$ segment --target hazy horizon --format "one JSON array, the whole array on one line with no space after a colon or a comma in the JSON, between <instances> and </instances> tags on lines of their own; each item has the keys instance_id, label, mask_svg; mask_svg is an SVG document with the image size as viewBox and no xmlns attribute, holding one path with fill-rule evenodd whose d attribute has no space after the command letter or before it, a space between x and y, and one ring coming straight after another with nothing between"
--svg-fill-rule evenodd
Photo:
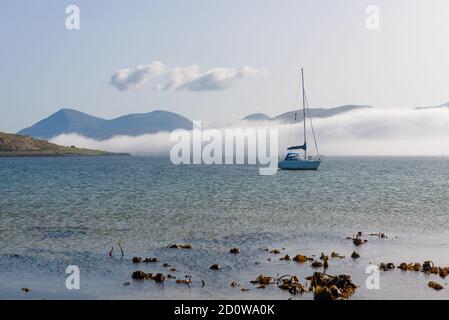
<instances>
[{"instance_id":1,"label":"hazy horizon","mask_svg":"<svg viewBox=\"0 0 449 320\"><path fill-rule=\"evenodd\" d=\"M393 109L379 110L373 108L346 112L325 118L313 118L314 126L320 153L326 155L363 155L367 156L380 155L449 155L449 142L447 138L449 134L449 108L416 110ZM121 135L102 140L85 137L75 133L58 135L49 141L62 145L74 145L87 148L105 150L115 152L127 152L139 155L168 155L174 142L170 141L170 132L160 132L159 133L131 136ZM298 124L238 121L226 127L203 126L203 130L233 128L277 128L279 133L279 156L284 155L286 147L302 143L302 126ZM309 141L310 153L316 153L313 143ZM307 135L311 138L310 128L308 126Z\"/></svg>"}]
</instances>

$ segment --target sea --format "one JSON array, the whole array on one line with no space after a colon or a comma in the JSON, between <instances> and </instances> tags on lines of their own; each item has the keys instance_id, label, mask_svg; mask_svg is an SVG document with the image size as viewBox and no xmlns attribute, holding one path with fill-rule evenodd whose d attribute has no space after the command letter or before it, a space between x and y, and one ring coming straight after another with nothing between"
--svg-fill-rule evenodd
<instances>
[{"instance_id":1,"label":"sea","mask_svg":"<svg viewBox=\"0 0 449 320\"><path fill-rule=\"evenodd\" d=\"M250 282L261 274L269 276L296 275L305 285L306 277L324 270L312 268L309 262L303 264L279 258L301 254L318 259L321 254L339 253L345 258L329 258L329 267L325 272L330 275L349 274L358 287L351 299L449 299L448 278L444 279L437 275L398 270L376 271L369 267L382 263L423 262L430 259L436 266L449 266L449 157L325 157L318 171L279 171L273 176L261 176L256 165L174 165L165 157L118 156L114 157L34 157L0 158L0 299L313 299L313 293L292 294L273 284L262 288ZM174 276L161 283L151 280L134 280L131 276L135 270ZM368 242L356 247L350 238L359 232ZM131 263L134 256L157 259L158 263ZM445 288L439 292L428 287L429 280L439 282ZM170 248L170 244L191 244L192 249ZM68 284L74 276L79 278L79 287ZM361 256L357 260L350 257L354 250ZM190 279L191 283L175 283L179 279ZM238 254L228 253L234 247L240 248ZM221 265L219 270L209 269L212 264ZM386 238L371 235L384 232ZM72 274L74 265L79 271ZM269 251L280 250L278 254Z\"/></svg>"}]
</instances>

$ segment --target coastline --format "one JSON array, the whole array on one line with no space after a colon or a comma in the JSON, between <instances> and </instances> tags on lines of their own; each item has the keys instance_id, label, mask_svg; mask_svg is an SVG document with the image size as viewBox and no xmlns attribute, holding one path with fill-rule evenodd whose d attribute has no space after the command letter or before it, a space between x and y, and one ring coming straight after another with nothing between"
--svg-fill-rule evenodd
<instances>
[{"instance_id":1,"label":"coastline","mask_svg":"<svg viewBox=\"0 0 449 320\"><path fill-rule=\"evenodd\" d=\"M57 156L61 157L74 156L130 156L130 153L115 153L107 151L97 150L82 148L78 148L75 146L62 146L43 140L33 138L33 137L16 134L11 134L0 132L0 157L42 157Z\"/></svg>"},{"instance_id":2,"label":"coastline","mask_svg":"<svg viewBox=\"0 0 449 320\"><path fill-rule=\"evenodd\" d=\"M132 156L131 153L110 153L106 152L92 153L41 153L19 152L0 152L0 157L56 157L85 157L108 156L124 156L128 157Z\"/></svg>"}]
</instances>

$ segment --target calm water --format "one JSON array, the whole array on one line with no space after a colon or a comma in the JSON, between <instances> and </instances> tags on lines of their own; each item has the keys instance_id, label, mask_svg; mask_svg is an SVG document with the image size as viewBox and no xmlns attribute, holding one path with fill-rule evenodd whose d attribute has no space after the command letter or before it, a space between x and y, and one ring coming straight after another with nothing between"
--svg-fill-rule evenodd
<instances>
[{"instance_id":1,"label":"calm water","mask_svg":"<svg viewBox=\"0 0 449 320\"><path fill-rule=\"evenodd\" d=\"M313 273L311 266L279 261L279 256L258 249L262 247L285 249L282 253L311 255L336 251L346 255L346 259L330 261L329 274L350 273L359 287L353 299L374 298L449 298L447 280L418 273L407 273L396 270L381 273L381 290L367 290L364 284L367 276L364 272L369 263L433 260L436 264L449 266L449 158L390 158L374 157L366 158L344 157L326 158L318 172L279 172L273 176L258 176L258 167L241 165L215 166L174 166L166 158L135 157L78 157L74 158L0 158L0 298L265 298L288 299L291 295L273 286L264 290L256 288L248 282L261 274L296 274L303 278ZM166 282L163 287L151 281L138 282L131 279L130 274L138 268L148 272L169 271L162 265L165 261L178 270L174 274L179 278L191 273L193 282L190 287L175 284L173 279ZM368 244L356 249L363 257L357 261L348 257L355 248L346 237L358 231L386 233L390 238L385 240L367 236ZM78 265L81 271L81 290L65 289L66 265ZM161 263L133 265L130 261L133 255L159 258ZM193 250L168 249L168 243L192 243ZM440 282L447 288L437 293L425 285L432 280ZM228 286L233 280L252 290L246 292ZM237 245L241 250L240 255L229 255L228 250ZM224 268L218 272L207 268L214 263L220 263ZM125 258L120 257L117 240L121 241L125 254ZM309 293L294 299L312 299ZM31 293L20 292L22 286L30 288ZM107 255L113 245L113 258ZM125 281L131 282L130 286L122 286ZM207 284L201 287L201 278Z\"/></svg>"}]
</instances>

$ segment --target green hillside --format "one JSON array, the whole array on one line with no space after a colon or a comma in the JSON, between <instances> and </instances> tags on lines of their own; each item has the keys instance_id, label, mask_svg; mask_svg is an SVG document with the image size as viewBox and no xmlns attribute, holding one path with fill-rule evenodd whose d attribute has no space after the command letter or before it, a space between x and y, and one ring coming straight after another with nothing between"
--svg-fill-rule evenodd
<instances>
[{"instance_id":1,"label":"green hillside","mask_svg":"<svg viewBox=\"0 0 449 320\"><path fill-rule=\"evenodd\" d=\"M93 150L82 148L78 148L74 146L61 146L42 140L35 139L28 136L13 134L9 134L0 132L0 156L90 156L113 155L129 155L127 154L118 154L97 150Z\"/></svg>"}]
</instances>

